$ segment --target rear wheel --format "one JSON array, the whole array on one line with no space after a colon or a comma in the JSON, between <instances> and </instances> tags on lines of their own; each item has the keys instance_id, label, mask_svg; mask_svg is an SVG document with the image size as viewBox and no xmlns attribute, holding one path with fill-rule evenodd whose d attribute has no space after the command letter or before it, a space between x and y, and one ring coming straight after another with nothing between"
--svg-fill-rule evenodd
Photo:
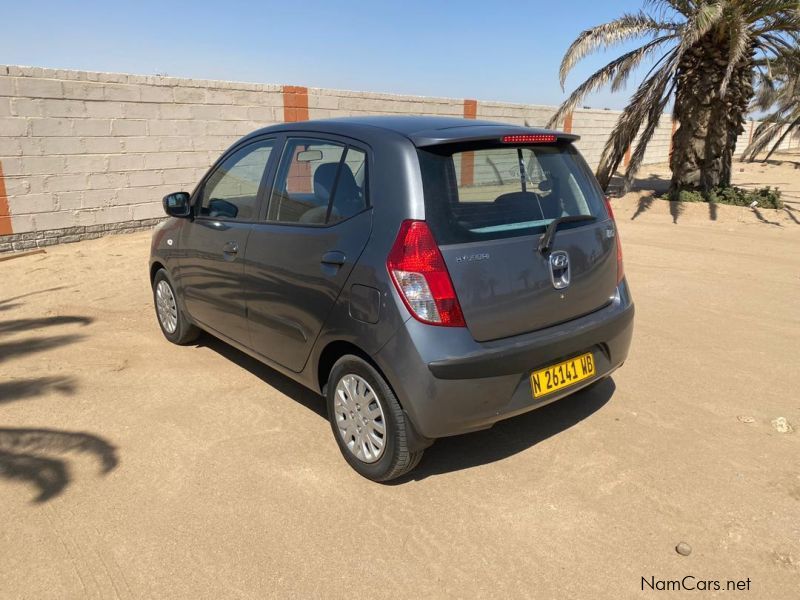
<instances>
[{"instance_id":1,"label":"rear wheel","mask_svg":"<svg viewBox=\"0 0 800 600\"><path fill-rule=\"evenodd\" d=\"M361 475L374 481L387 481L398 477L412 470L422 457L423 451L411 452L408 447L410 425L395 395L387 383L374 367L359 357L347 355L338 360L332 368L327 387L327 401L328 415L335 439L345 459Z\"/></svg>"},{"instance_id":2,"label":"rear wheel","mask_svg":"<svg viewBox=\"0 0 800 600\"><path fill-rule=\"evenodd\" d=\"M173 343L181 345L192 342L198 337L200 330L188 321L178 303L174 289L164 269L160 269L155 276L153 282L154 303L158 322L165 337Z\"/></svg>"}]
</instances>

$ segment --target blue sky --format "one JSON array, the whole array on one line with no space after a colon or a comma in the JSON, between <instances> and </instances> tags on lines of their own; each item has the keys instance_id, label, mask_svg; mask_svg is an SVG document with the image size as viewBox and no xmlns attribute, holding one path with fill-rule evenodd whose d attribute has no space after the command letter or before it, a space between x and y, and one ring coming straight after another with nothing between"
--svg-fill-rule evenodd
<instances>
[{"instance_id":1,"label":"blue sky","mask_svg":"<svg viewBox=\"0 0 800 600\"><path fill-rule=\"evenodd\" d=\"M0 63L147 74L166 73L173 76L246 81L372 91L557 105L565 96L558 83L558 66L564 51L581 30L641 8L643 0L546 1L444 2L407 0L403 2L299 1L152 2L90 2L18 2L4 6L0 28ZM599 92L584 103L599 108L620 108L633 90L636 77L622 93ZM567 82L568 90L612 57L609 53L590 57L577 67Z\"/></svg>"}]
</instances>

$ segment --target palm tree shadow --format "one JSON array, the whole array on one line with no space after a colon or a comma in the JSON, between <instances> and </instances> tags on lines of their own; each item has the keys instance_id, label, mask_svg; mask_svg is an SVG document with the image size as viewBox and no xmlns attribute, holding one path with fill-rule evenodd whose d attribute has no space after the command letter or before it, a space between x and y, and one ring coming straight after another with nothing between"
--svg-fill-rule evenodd
<instances>
[{"instance_id":1,"label":"palm tree shadow","mask_svg":"<svg viewBox=\"0 0 800 600\"><path fill-rule=\"evenodd\" d=\"M56 391L62 394L73 394L76 388L76 383L73 377L39 377L41 378L21 379L13 379L0 383L0 405L40 395L52 390Z\"/></svg>"},{"instance_id":2,"label":"palm tree shadow","mask_svg":"<svg viewBox=\"0 0 800 600\"><path fill-rule=\"evenodd\" d=\"M0 322L0 334L5 334L14 333L31 329L40 329L45 327L69 324L79 324L85 326L92 323L94 319L89 317L64 315L60 316L47 317L28 319L19 319Z\"/></svg>"},{"instance_id":3,"label":"palm tree shadow","mask_svg":"<svg viewBox=\"0 0 800 600\"><path fill-rule=\"evenodd\" d=\"M27 454L12 453L0 450L0 476L8 479L17 480L30 483L38 489L38 494L32 502L42 503L58 495L68 484L70 479L66 464L61 460Z\"/></svg>"},{"instance_id":4,"label":"palm tree shadow","mask_svg":"<svg viewBox=\"0 0 800 600\"><path fill-rule=\"evenodd\" d=\"M31 292L6 299L0 300L0 311L10 310L23 304L15 301L34 295L62 290L71 286L58 286L52 288Z\"/></svg>"},{"instance_id":5,"label":"palm tree shadow","mask_svg":"<svg viewBox=\"0 0 800 600\"><path fill-rule=\"evenodd\" d=\"M671 215L673 220L673 224L677 224L679 216L684 213L685 207L684 202L678 201L669 201L669 211Z\"/></svg>"},{"instance_id":6,"label":"palm tree shadow","mask_svg":"<svg viewBox=\"0 0 800 600\"><path fill-rule=\"evenodd\" d=\"M757 219L765 224L771 225L773 226L782 227L782 224L778 222L769 220L770 219L765 218L762 212L756 208L752 206L752 210Z\"/></svg>"},{"instance_id":7,"label":"palm tree shadow","mask_svg":"<svg viewBox=\"0 0 800 600\"><path fill-rule=\"evenodd\" d=\"M670 179L656 173L650 173L648 177L638 177L634 179L631 185L631 191L649 191L653 192L653 196L660 196L666 194L669 190L671 183Z\"/></svg>"},{"instance_id":8,"label":"palm tree shadow","mask_svg":"<svg viewBox=\"0 0 800 600\"><path fill-rule=\"evenodd\" d=\"M527 450L587 418L608 403L616 389L612 378L607 378L586 389L541 408L498 423L490 429L463 435L440 439L427 450L420 465L406 476L388 483L392 485L403 484L413 480L421 480L431 476L467 469L501 460Z\"/></svg>"},{"instance_id":9,"label":"palm tree shadow","mask_svg":"<svg viewBox=\"0 0 800 600\"><path fill-rule=\"evenodd\" d=\"M92 455L99 461L101 474L107 474L118 465L117 449L106 440L93 434L44 428L0 428L0 478L28 483L38 490L34 503L42 503L62 493L71 480L68 464L60 455L71 453L86 453ZM66 395L74 394L77 386L73 377L40 377L36 378L5 378L0 384L0 405L31 398L53 391ZM0 344L0 361L17 356L38 352L79 341L86 336L71 334L29 338ZM52 326L75 324L86 326L92 322L93 318L77 316L57 316L29 319L8 320L0 323L0 336ZM12 309L21 304L18 300L31 295L55 291L63 288L52 288L18 296L0 301L0 311Z\"/></svg>"},{"instance_id":10,"label":"palm tree shadow","mask_svg":"<svg viewBox=\"0 0 800 600\"><path fill-rule=\"evenodd\" d=\"M656 199L655 195L652 194L648 196L643 196L639 199L637 208L635 212L631 217L631 220L634 220L642 214L651 208Z\"/></svg>"},{"instance_id":11,"label":"palm tree shadow","mask_svg":"<svg viewBox=\"0 0 800 600\"><path fill-rule=\"evenodd\" d=\"M0 362L15 357L45 351L57 347L77 342L86 337L80 334L64 334L60 335L33 337L0 343ZM32 330L37 330L48 327L72 324L78 324L85 327L94 321L92 317L74 316L56 316L49 317L9 320L0 322L0 336Z\"/></svg>"},{"instance_id":12,"label":"palm tree shadow","mask_svg":"<svg viewBox=\"0 0 800 600\"><path fill-rule=\"evenodd\" d=\"M20 356L44 351L52 348L77 342L86 338L83 335L71 334L32 338L10 342L0 343L0 362L15 356Z\"/></svg>"},{"instance_id":13,"label":"palm tree shadow","mask_svg":"<svg viewBox=\"0 0 800 600\"><path fill-rule=\"evenodd\" d=\"M50 429L0 428L0 477L32 483L38 490L38 494L34 499L34 503L42 503L60 494L70 482L70 476L66 461L50 455L73 452L93 454L100 464L100 471L104 476L118 465L117 449L104 439L89 433L63 431Z\"/></svg>"}]
</instances>

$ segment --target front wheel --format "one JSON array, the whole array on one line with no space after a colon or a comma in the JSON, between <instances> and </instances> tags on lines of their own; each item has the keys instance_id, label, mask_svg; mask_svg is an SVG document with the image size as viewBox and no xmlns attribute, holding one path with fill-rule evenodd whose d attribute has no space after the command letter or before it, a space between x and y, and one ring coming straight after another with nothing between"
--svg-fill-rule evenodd
<instances>
[{"instance_id":1,"label":"front wheel","mask_svg":"<svg viewBox=\"0 0 800 600\"><path fill-rule=\"evenodd\" d=\"M337 443L346 461L361 475L374 481L389 481L410 471L420 462L423 451L411 452L408 447L410 425L395 395L381 374L371 365L359 357L347 354L334 364L328 381L326 398L329 420Z\"/></svg>"},{"instance_id":2,"label":"front wheel","mask_svg":"<svg viewBox=\"0 0 800 600\"><path fill-rule=\"evenodd\" d=\"M178 304L175 292L165 270L161 268L156 274L153 281L153 289L154 301L158 322L164 335L170 342L181 345L189 343L195 340L200 332L198 328L189 322Z\"/></svg>"}]
</instances>

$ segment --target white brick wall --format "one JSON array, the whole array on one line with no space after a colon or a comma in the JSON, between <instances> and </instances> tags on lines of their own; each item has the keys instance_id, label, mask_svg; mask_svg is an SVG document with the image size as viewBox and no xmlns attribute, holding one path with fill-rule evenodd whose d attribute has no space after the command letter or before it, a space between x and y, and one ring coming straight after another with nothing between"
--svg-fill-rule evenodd
<instances>
[{"instance_id":1,"label":"white brick wall","mask_svg":"<svg viewBox=\"0 0 800 600\"><path fill-rule=\"evenodd\" d=\"M14 233L146 219L160 216L160 198L175 189L191 189L223 149L249 131L280 121L283 104L281 86L57 70L0 65L0 156Z\"/></svg>"},{"instance_id":2,"label":"white brick wall","mask_svg":"<svg viewBox=\"0 0 800 600\"><path fill-rule=\"evenodd\" d=\"M463 117L463 100L459 99L422 97L322 89L318 88L308 88L309 118L314 119L375 114L397 114Z\"/></svg>"},{"instance_id":3,"label":"white brick wall","mask_svg":"<svg viewBox=\"0 0 800 600\"><path fill-rule=\"evenodd\" d=\"M283 86L9 66L0 66L0 157L14 234L149 219L161 216L160 199L166 193L180 189L190 190L223 150L243 135L284 118ZM310 119L369 114L420 114L463 117L466 103L461 99L423 97L312 88L307 90ZM619 111L580 109L573 113L571 131L581 137L578 146L592 167L596 166L608 137L618 117ZM533 126L545 126L557 107L477 101L477 118ZM644 164L667 162L672 128L671 117L665 114L646 153ZM749 136L749 122L739 140L738 153L746 146ZM783 148L800 148L800 135L785 141Z\"/></svg>"},{"instance_id":4,"label":"white brick wall","mask_svg":"<svg viewBox=\"0 0 800 600\"><path fill-rule=\"evenodd\" d=\"M512 123L516 125L536 127L544 127L556 111L556 107L550 106L523 105L495 102L490 102L480 101L477 107L477 118L481 119Z\"/></svg>"}]
</instances>

